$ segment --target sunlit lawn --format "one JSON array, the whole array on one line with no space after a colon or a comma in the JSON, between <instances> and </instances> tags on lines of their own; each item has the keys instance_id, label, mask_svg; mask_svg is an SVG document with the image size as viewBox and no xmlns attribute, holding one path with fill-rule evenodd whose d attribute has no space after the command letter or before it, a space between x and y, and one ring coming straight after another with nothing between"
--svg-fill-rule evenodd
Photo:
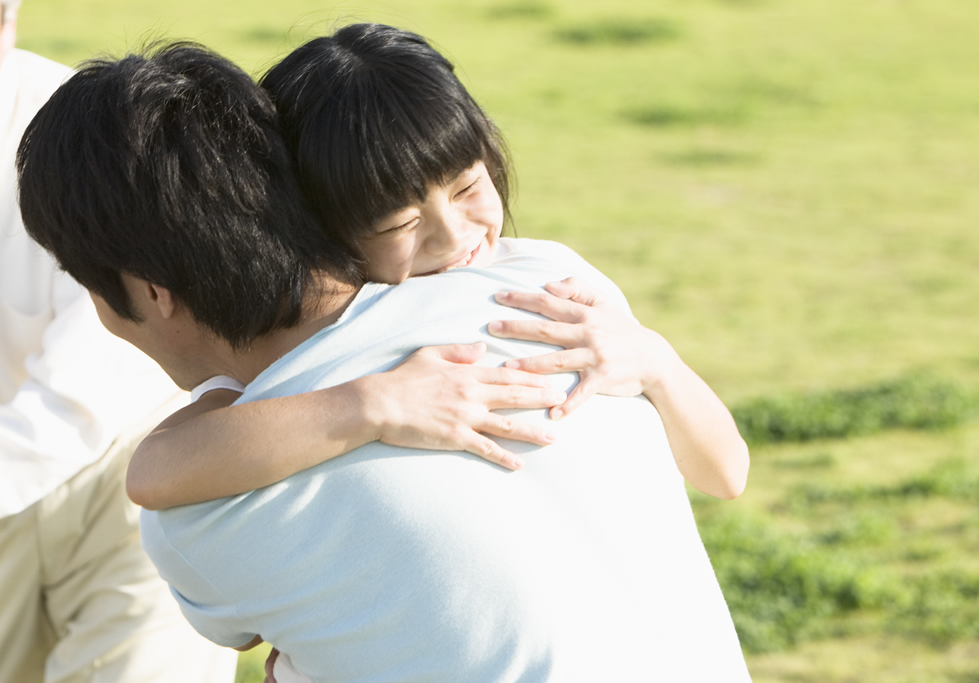
<instances>
[{"instance_id":1,"label":"sunlit lawn","mask_svg":"<svg viewBox=\"0 0 979 683\"><path fill-rule=\"evenodd\" d=\"M21 12L20 46L72 64L105 48L116 52L153 34L196 39L215 47L256 73L301 41L351 19L379 20L417 30L455 59L466 82L509 136L520 181L515 224L520 235L558 239L576 248L622 286L642 322L661 331L732 407L756 398L865 387L918 371L965 390L979 389L979 232L974 225L979 217L979 6L950 0L780 0L430 1L314 3L100 0L27 0ZM810 602L798 608L816 610L792 642L767 642L748 655L754 678L761 681L979 681L979 595L968 600L968 581L979 583L979 496L966 486L918 495L910 485L958 462L955 476L971 482L979 465L979 426L969 420L944 431L890 430L849 439L755 446L749 491L733 504L694 499L705 532L748 519L784 547L838 575L853 571L858 595L850 609L823 614ZM895 586L940 584L952 574L966 584L915 607Z\"/></svg>"}]
</instances>

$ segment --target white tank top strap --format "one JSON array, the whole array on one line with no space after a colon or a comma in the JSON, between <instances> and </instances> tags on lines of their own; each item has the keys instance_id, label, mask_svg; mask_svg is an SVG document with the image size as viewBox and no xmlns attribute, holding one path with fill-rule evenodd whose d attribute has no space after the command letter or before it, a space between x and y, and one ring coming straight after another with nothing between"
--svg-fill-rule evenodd
<instances>
[{"instance_id":1,"label":"white tank top strap","mask_svg":"<svg viewBox=\"0 0 979 683\"><path fill-rule=\"evenodd\" d=\"M206 380L194 388L191 392L191 402L195 402L208 392L219 389L225 389L241 393L245 390L245 385L231 377L220 375Z\"/></svg>"}]
</instances>

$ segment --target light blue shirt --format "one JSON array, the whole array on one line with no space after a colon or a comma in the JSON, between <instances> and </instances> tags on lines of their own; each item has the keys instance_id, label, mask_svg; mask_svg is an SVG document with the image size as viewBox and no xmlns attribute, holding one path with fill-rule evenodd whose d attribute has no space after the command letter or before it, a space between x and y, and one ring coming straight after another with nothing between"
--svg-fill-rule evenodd
<instances>
[{"instance_id":1,"label":"light blue shirt","mask_svg":"<svg viewBox=\"0 0 979 683\"><path fill-rule=\"evenodd\" d=\"M698 535L687 497L655 409L643 398L595 397L568 419L556 423L558 442L545 448L507 442L527 458L526 469L512 473L467 454L413 450L372 443L265 488L232 498L143 515L143 542L193 625L208 638L226 646L244 645L257 633L289 655L297 668L318 681L676 681L746 681L748 677L729 613ZM567 248L548 242L504 239L493 266L455 270L393 286L367 285L337 323L312 337L265 371L247 388L242 401L299 393L389 369L422 345L486 341L486 365L547 351L547 346L491 338L484 327L491 320L535 316L496 305L491 296L503 289L533 290L568 275L583 277L626 304L616 287ZM521 411L515 418L543 422L545 411ZM556 385L568 389L576 378L566 375L552 378Z\"/></svg>"}]
</instances>

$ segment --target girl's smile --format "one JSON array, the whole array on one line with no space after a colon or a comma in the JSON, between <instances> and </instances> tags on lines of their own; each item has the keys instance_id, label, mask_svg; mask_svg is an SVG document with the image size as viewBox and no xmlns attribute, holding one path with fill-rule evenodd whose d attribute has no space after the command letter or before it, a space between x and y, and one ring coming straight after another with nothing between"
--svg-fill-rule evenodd
<instances>
[{"instance_id":1,"label":"girl's smile","mask_svg":"<svg viewBox=\"0 0 979 683\"><path fill-rule=\"evenodd\" d=\"M481 257L491 249L485 238L474 249L457 261L445 267L424 273L419 273L418 276L423 276L436 274L460 267L486 265L485 260Z\"/></svg>"}]
</instances>

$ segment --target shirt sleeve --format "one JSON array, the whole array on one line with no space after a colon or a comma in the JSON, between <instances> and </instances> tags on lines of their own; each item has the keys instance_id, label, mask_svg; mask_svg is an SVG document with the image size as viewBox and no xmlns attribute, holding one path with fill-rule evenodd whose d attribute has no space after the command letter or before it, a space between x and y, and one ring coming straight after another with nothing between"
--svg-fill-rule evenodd
<instances>
[{"instance_id":1,"label":"shirt sleeve","mask_svg":"<svg viewBox=\"0 0 979 683\"><path fill-rule=\"evenodd\" d=\"M257 634L249 630L239 615L235 601L230 599L200 573L170 541L166 528L174 523L173 518L177 517L176 526L180 528L179 518L186 515L194 516L194 512L187 512L187 508L198 508L202 506L187 506L165 511L142 511L140 519L141 542L145 551L159 571L162 578L166 581L184 616L194 629L204 637L221 646L235 648L249 643ZM164 521L169 517L169 524Z\"/></svg>"},{"instance_id":2,"label":"shirt sleeve","mask_svg":"<svg viewBox=\"0 0 979 683\"><path fill-rule=\"evenodd\" d=\"M12 515L28 507L103 454L119 435L137 435L149 429L185 402L181 393L156 364L131 345L111 335L102 327L88 293L66 275L57 271L51 292L52 315L41 336L40 350L25 361L26 377L9 403L0 406L0 516Z\"/></svg>"}]
</instances>

